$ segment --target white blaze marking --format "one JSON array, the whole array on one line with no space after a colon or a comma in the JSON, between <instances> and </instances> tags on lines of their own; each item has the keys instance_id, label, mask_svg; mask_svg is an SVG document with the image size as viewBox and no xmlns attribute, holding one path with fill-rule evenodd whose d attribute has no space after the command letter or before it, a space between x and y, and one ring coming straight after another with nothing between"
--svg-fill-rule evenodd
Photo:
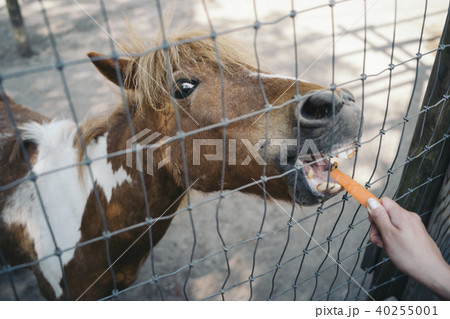
<instances>
[{"instance_id":1,"label":"white blaze marking","mask_svg":"<svg viewBox=\"0 0 450 319\"><path fill-rule=\"evenodd\" d=\"M78 172L78 165L39 177L36 182L58 247L62 250L73 247L79 242L81 235L80 229L82 217L88 197L94 186L86 167L83 168L84 172L83 184L81 184ZM59 284L62 278L62 272L58 258L54 256L55 246L34 186L32 181L28 181L21 184L7 201L2 215L5 222L10 225L15 224L25 225L30 237L34 242L36 254L39 259L48 256L52 256L40 262L40 267L43 274L52 287L57 298L61 296L63 292ZM35 141L38 145L38 154L33 170L37 175L77 163L77 150L72 146L76 132L76 126L72 121L62 120L44 124L33 122L23 125L23 138ZM114 173L111 165L105 158L91 162L91 167L94 179L104 193L108 202L111 198L113 189L124 182L132 182L130 178L122 167ZM107 155L106 140L106 135L90 143L87 149L88 156L92 159ZM64 266L73 258L74 248L60 255Z\"/></svg>"}]
</instances>

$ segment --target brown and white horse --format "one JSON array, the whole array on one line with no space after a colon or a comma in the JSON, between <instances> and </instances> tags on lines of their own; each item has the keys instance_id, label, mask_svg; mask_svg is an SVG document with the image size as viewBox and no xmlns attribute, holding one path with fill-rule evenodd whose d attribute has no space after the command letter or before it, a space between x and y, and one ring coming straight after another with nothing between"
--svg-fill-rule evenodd
<instances>
[{"instance_id":1,"label":"brown and white horse","mask_svg":"<svg viewBox=\"0 0 450 319\"><path fill-rule=\"evenodd\" d=\"M223 38L188 41L202 33L191 33L171 37L170 41L184 43L128 58L112 59L96 53L88 54L97 69L113 83L123 85L126 92L126 103L119 106L104 120L93 119L81 125L82 143L75 124L67 120L50 120L2 96L0 107L0 248L5 260L11 265L31 263L42 294L46 299L97 299L110 295L115 281L118 289L126 289L136 278L140 267L150 253L149 236L138 237L149 227L145 223L148 211L153 222L151 230L152 245L156 245L170 225L171 218L157 220L162 215L169 216L175 212L188 185L194 184L193 189L204 192L219 191L222 186L222 157L226 160L223 181L223 189L235 189L267 176L265 189L273 198L296 201L299 205L313 205L336 194L341 188L328 179L328 161L322 154L348 154L341 149L355 141L360 125L360 111L350 93L342 88L332 92L318 85L304 82L294 83L296 79L259 72L237 44ZM134 138L130 129L130 122L135 134L146 130L170 137L183 136L152 150L152 161L142 152L142 167L136 170L137 160L127 166L127 159L130 141ZM217 154L217 144L203 146L195 164L195 140L223 140L226 123L225 155L212 158L204 155ZM298 153L301 146L313 140L316 163ZM21 149L6 109L11 110L23 140ZM262 196L261 188L256 184L241 190ZM149 48L136 41L132 52L145 52ZM150 167L162 161L164 166L151 168L152 174L144 174ZM294 140L296 145L282 146L282 140ZM271 107L268 124L266 114L257 112ZM143 225L121 232L117 231L140 223ZM168 147L170 147L170 161L165 161ZM113 272L105 271L114 260ZM255 158L265 158L265 166ZM207 131L197 129L212 125ZM232 120L253 112L239 120ZM235 157L229 156L232 148Z\"/></svg>"}]
</instances>

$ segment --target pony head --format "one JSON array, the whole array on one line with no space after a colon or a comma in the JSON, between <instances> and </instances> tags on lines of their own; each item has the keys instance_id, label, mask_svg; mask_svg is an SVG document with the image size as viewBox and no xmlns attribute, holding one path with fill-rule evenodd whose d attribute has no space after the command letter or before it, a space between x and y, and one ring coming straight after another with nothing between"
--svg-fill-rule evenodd
<instances>
[{"instance_id":1,"label":"pony head","mask_svg":"<svg viewBox=\"0 0 450 319\"><path fill-rule=\"evenodd\" d=\"M264 191L271 197L286 200L293 200L302 205L314 205L338 193L342 188L328 177L330 155L350 155L360 128L361 114L349 90L336 88L331 90L319 85L261 71L256 67L251 55L236 42L225 37L212 38L204 33L192 32L170 37L168 41L147 45L142 41L136 41L127 51L128 57L113 58L94 52L87 53L95 66L108 80L124 88L126 92L125 108L129 111L135 133L150 130L166 137L169 142L160 142L153 152L151 161L144 161L144 170L150 171L156 176L160 170L169 175L183 188L187 177L190 183L198 179L193 188L205 192L217 191L221 189L239 189L244 192L262 195Z\"/></svg>"}]
</instances>

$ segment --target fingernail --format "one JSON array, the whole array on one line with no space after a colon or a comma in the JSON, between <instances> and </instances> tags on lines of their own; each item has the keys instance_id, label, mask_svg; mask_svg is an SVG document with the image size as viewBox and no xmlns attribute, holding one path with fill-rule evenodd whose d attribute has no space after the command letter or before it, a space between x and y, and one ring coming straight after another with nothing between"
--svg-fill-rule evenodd
<instances>
[{"instance_id":1,"label":"fingernail","mask_svg":"<svg viewBox=\"0 0 450 319\"><path fill-rule=\"evenodd\" d=\"M366 204L369 211L377 209L379 206L380 208L380 204L376 199L372 198L370 198L368 199Z\"/></svg>"}]
</instances>

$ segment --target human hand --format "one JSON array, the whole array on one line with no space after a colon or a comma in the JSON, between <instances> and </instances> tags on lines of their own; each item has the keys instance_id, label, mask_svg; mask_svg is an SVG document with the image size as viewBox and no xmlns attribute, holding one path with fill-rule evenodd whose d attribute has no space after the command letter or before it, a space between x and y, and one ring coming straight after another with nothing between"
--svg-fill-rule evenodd
<instances>
[{"instance_id":1,"label":"human hand","mask_svg":"<svg viewBox=\"0 0 450 319\"><path fill-rule=\"evenodd\" d=\"M376 200L370 199L367 202L367 208L372 226L370 230L369 237L371 242L384 250L399 270L413 278L426 286L431 290L447 299L450 299L450 267L443 258L439 249L428 233L418 214L405 210L395 202L388 198L381 198L381 205Z\"/></svg>"}]
</instances>

